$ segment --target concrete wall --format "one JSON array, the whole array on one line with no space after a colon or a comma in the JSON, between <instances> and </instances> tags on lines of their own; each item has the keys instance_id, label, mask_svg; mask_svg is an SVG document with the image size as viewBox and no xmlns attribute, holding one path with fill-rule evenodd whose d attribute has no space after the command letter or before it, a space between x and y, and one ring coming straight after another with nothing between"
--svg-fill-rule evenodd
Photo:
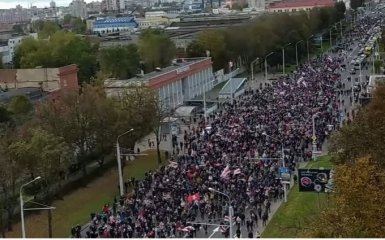
<instances>
[{"instance_id":1,"label":"concrete wall","mask_svg":"<svg viewBox=\"0 0 385 240\"><path fill-rule=\"evenodd\" d=\"M0 85L4 90L5 88L12 89L30 87L42 87L44 91L51 93L54 98L58 98L64 92L72 92L78 90L78 69L76 64L70 65L58 68L48 68L26 69L0 69Z\"/></svg>"},{"instance_id":2,"label":"concrete wall","mask_svg":"<svg viewBox=\"0 0 385 240\"><path fill-rule=\"evenodd\" d=\"M60 88L59 81L60 79L58 75L59 73L59 69L57 68L42 68L40 69L18 69L16 74L17 82L17 86L18 88L29 87L39 87L41 82L42 84L43 82L42 86L44 91L46 91L50 92Z\"/></svg>"}]
</instances>

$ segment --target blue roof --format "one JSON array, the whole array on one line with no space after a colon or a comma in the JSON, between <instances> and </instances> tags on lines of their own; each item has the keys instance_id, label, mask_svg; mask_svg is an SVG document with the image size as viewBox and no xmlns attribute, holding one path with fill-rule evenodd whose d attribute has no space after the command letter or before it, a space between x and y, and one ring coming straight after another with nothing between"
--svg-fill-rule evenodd
<instances>
[{"instance_id":1,"label":"blue roof","mask_svg":"<svg viewBox=\"0 0 385 240\"><path fill-rule=\"evenodd\" d=\"M94 24L113 23L124 23L135 22L134 18L132 17L121 17L119 18L110 18L95 20Z\"/></svg>"},{"instance_id":2,"label":"blue roof","mask_svg":"<svg viewBox=\"0 0 385 240\"><path fill-rule=\"evenodd\" d=\"M118 18L109 18L97 20L95 20L94 25L93 23L95 29L102 28L136 28L138 25L134 18L132 17L122 17Z\"/></svg>"}]
</instances>

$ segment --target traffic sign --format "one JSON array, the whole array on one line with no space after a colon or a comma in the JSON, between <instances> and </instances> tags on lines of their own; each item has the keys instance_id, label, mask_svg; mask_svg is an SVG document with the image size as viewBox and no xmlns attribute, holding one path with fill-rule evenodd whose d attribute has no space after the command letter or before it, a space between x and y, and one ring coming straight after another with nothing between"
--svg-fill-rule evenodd
<instances>
[{"instance_id":1,"label":"traffic sign","mask_svg":"<svg viewBox=\"0 0 385 240\"><path fill-rule=\"evenodd\" d=\"M280 167L279 170L280 175L284 174L285 173L289 173L289 168L287 167Z\"/></svg>"},{"instance_id":2,"label":"traffic sign","mask_svg":"<svg viewBox=\"0 0 385 240\"><path fill-rule=\"evenodd\" d=\"M312 136L312 140L315 141L317 140L317 137L316 136Z\"/></svg>"}]
</instances>

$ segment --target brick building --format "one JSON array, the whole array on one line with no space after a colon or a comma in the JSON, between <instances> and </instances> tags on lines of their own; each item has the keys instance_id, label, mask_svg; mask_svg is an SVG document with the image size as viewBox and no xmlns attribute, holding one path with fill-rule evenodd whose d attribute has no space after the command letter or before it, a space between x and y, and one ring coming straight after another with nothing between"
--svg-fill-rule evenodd
<instances>
[{"instance_id":1,"label":"brick building","mask_svg":"<svg viewBox=\"0 0 385 240\"><path fill-rule=\"evenodd\" d=\"M78 91L78 70L77 65L74 64L57 68L46 68L24 69L0 69L0 101L5 102L9 101L11 96L22 95L26 95L32 100L38 100L42 98L46 98L54 100L58 99L67 92L71 92Z\"/></svg>"},{"instance_id":2,"label":"brick building","mask_svg":"<svg viewBox=\"0 0 385 240\"><path fill-rule=\"evenodd\" d=\"M290 12L307 11L312 9L313 8L330 7L334 6L334 5L336 1L334 0L289 0L285 1L279 2L274 2L269 5L269 7L268 11L271 12Z\"/></svg>"}]
</instances>

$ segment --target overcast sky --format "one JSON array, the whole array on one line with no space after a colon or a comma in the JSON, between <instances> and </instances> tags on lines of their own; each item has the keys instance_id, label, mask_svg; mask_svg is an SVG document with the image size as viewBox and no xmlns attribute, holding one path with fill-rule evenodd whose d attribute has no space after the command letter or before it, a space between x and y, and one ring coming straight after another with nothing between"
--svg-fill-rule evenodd
<instances>
[{"instance_id":1,"label":"overcast sky","mask_svg":"<svg viewBox=\"0 0 385 240\"><path fill-rule=\"evenodd\" d=\"M29 8L30 4L32 3L33 6L42 7L49 7L50 3L51 0L0 0L0 9L5 9L14 8L19 4L24 8ZM69 4L72 0L53 0L55 1L57 6L68 6ZM91 0L85 0L88 3L93 1Z\"/></svg>"}]
</instances>

